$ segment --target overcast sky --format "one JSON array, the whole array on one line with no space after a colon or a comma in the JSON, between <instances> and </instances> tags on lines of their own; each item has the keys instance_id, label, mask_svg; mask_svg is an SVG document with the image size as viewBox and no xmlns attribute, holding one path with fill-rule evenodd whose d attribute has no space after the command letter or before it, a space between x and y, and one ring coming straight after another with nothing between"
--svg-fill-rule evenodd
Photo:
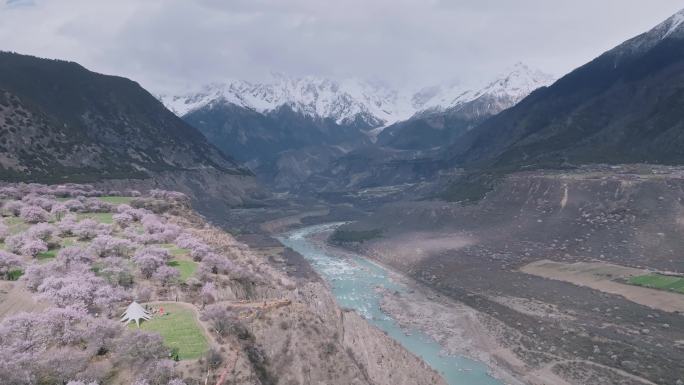
<instances>
[{"instance_id":1,"label":"overcast sky","mask_svg":"<svg viewBox=\"0 0 684 385\"><path fill-rule=\"evenodd\" d=\"M0 0L6 2L0 6L0 49L46 57L74 60L95 71L129 77L155 92L174 92L185 87L230 78L258 80L275 71L296 76L317 75L338 78L353 77L383 81L398 87L435 84L441 81L490 78L519 60L558 77L619 43L654 26L684 6L682 0L557 0L202 0Z\"/></svg>"}]
</instances>

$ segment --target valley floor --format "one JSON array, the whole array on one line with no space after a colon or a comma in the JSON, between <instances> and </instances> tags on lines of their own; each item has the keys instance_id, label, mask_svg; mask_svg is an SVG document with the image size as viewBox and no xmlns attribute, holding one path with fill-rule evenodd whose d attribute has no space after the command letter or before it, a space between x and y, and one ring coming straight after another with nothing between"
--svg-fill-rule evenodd
<instances>
[{"instance_id":1,"label":"valley floor","mask_svg":"<svg viewBox=\"0 0 684 385\"><path fill-rule=\"evenodd\" d=\"M679 168L640 165L566 172L532 172L513 175L504 180L479 203L468 205L440 202L403 202L384 206L370 216L343 227L347 234L370 234L380 228L380 235L360 242L343 242L344 248L369 257L400 272L426 289L428 301L387 295L383 308L408 324L420 326L448 346L465 346L471 355L506 368L523 382L533 384L681 384L684 380L684 319L679 306L684 296L676 292L629 285L630 279L658 272L680 274L684 271L681 232L684 179ZM464 345L464 336L471 340Z\"/></svg>"}]
</instances>

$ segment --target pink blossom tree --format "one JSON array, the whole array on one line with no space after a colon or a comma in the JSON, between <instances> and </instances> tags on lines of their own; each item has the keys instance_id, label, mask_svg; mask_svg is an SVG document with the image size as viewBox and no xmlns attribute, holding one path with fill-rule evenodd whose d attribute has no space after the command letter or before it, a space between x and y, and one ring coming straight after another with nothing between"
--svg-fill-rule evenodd
<instances>
[{"instance_id":1,"label":"pink blossom tree","mask_svg":"<svg viewBox=\"0 0 684 385\"><path fill-rule=\"evenodd\" d=\"M50 224L43 222L32 226L25 231L25 236L34 238L39 239L47 243L57 234L58 230L56 227Z\"/></svg>"},{"instance_id":2,"label":"pink blossom tree","mask_svg":"<svg viewBox=\"0 0 684 385\"><path fill-rule=\"evenodd\" d=\"M129 261L126 259L115 257L107 257L100 260L101 267L99 273L99 275L106 279L110 284L117 285L127 288L133 286L134 280Z\"/></svg>"},{"instance_id":3,"label":"pink blossom tree","mask_svg":"<svg viewBox=\"0 0 684 385\"><path fill-rule=\"evenodd\" d=\"M70 236L74 235L73 231L77 226L78 221L76 215L72 214L66 214L57 224L61 236Z\"/></svg>"},{"instance_id":4,"label":"pink blossom tree","mask_svg":"<svg viewBox=\"0 0 684 385\"><path fill-rule=\"evenodd\" d=\"M90 240L94 238L99 235L109 234L111 232L111 228L105 224L101 224L94 220L89 218L87 218L82 220L77 223L72 231L73 234L77 236L81 240Z\"/></svg>"},{"instance_id":5,"label":"pink blossom tree","mask_svg":"<svg viewBox=\"0 0 684 385\"><path fill-rule=\"evenodd\" d=\"M20 201L15 201L17 200L13 201L9 201L4 203L2 209L3 207L3 214L9 216L13 216L18 217L20 214L21 210L24 206L24 204Z\"/></svg>"},{"instance_id":6,"label":"pink blossom tree","mask_svg":"<svg viewBox=\"0 0 684 385\"><path fill-rule=\"evenodd\" d=\"M213 253L208 253L201 262L201 266L208 269L214 274L227 274L236 269L233 262L229 259L219 254Z\"/></svg>"},{"instance_id":7,"label":"pink blossom tree","mask_svg":"<svg viewBox=\"0 0 684 385\"><path fill-rule=\"evenodd\" d=\"M217 295L216 288L212 282L206 282L202 287L200 291L200 296L203 306L207 304L211 304L216 301Z\"/></svg>"},{"instance_id":8,"label":"pink blossom tree","mask_svg":"<svg viewBox=\"0 0 684 385\"><path fill-rule=\"evenodd\" d=\"M115 360L125 363L145 367L155 360L162 359L169 356L169 350L164 346L162 337L158 334L137 330L133 331L122 335L116 342Z\"/></svg>"},{"instance_id":9,"label":"pink blossom tree","mask_svg":"<svg viewBox=\"0 0 684 385\"><path fill-rule=\"evenodd\" d=\"M85 208L84 204L80 201L76 199L72 199L65 201L63 204L68 208L70 212L85 212Z\"/></svg>"},{"instance_id":10,"label":"pink blossom tree","mask_svg":"<svg viewBox=\"0 0 684 385\"><path fill-rule=\"evenodd\" d=\"M131 225L134 221L134 220L133 216L126 212L121 212L123 213L118 213L113 215L113 220L115 224L122 228L126 228Z\"/></svg>"},{"instance_id":11,"label":"pink blossom tree","mask_svg":"<svg viewBox=\"0 0 684 385\"><path fill-rule=\"evenodd\" d=\"M95 255L91 252L81 247L77 246L70 246L59 250L56 256L56 261L57 261L64 266L68 267L72 265L79 264L91 264L95 259Z\"/></svg>"},{"instance_id":12,"label":"pink blossom tree","mask_svg":"<svg viewBox=\"0 0 684 385\"><path fill-rule=\"evenodd\" d=\"M157 255L149 253L137 253L133 258L133 260L143 276L150 279L157 269L162 266L167 262L161 257Z\"/></svg>"},{"instance_id":13,"label":"pink blossom tree","mask_svg":"<svg viewBox=\"0 0 684 385\"><path fill-rule=\"evenodd\" d=\"M21 268L23 264L21 258L17 255L6 251L0 250L0 277L3 277L3 279L11 279L10 274L14 271Z\"/></svg>"},{"instance_id":14,"label":"pink blossom tree","mask_svg":"<svg viewBox=\"0 0 684 385\"><path fill-rule=\"evenodd\" d=\"M96 256L104 258L105 257L111 257L128 258L137 246L129 240L121 238L113 237L109 235L98 235L90 242L89 248Z\"/></svg>"},{"instance_id":15,"label":"pink blossom tree","mask_svg":"<svg viewBox=\"0 0 684 385\"><path fill-rule=\"evenodd\" d=\"M140 220L143 227L146 232L151 234L160 233L164 231L164 225L158 216L154 214L146 214Z\"/></svg>"},{"instance_id":16,"label":"pink blossom tree","mask_svg":"<svg viewBox=\"0 0 684 385\"><path fill-rule=\"evenodd\" d=\"M69 213L70 211L65 204L61 203L55 203L52 207L50 211L50 214L54 217L56 221L60 221L63 217Z\"/></svg>"},{"instance_id":17,"label":"pink blossom tree","mask_svg":"<svg viewBox=\"0 0 684 385\"><path fill-rule=\"evenodd\" d=\"M20 211L20 218L24 220L24 221L28 223L32 223L47 222L49 219L49 213L44 209L38 206L23 206Z\"/></svg>"},{"instance_id":18,"label":"pink blossom tree","mask_svg":"<svg viewBox=\"0 0 684 385\"><path fill-rule=\"evenodd\" d=\"M153 278L158 281L163 285L161 286L167 286L177 281L180 275L179 271L175 268L168 266L164 265L158 267L154 273Z\"/></svg>"}]
</instances>

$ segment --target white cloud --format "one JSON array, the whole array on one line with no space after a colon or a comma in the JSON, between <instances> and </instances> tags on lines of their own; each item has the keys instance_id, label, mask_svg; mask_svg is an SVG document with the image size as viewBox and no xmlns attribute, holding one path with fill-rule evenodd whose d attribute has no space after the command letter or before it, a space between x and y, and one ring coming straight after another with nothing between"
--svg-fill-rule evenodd
<instances>
[{"instance_id":1,"label":"white cloud","mask_svg":"<svg viewBox=\"0 0 684 385\"><path fill-rule=\"evenodd\" d=\"M74 60L93 70L130 77L156 92L228 78L258 79L273 71L297 75L316 75L380 79L396 85L428 84L451 79L486 78L517 61L523 61L549 72L561 75L624 40L648 29L679 9L681 2L673 0L650 2L617 0L560 2L544 0L341 0L333 1L311 0L198 0L120 0L107 2L87 0L10 0L0 7L0 48L34 55Z\"/></svg>"}]
</instances>

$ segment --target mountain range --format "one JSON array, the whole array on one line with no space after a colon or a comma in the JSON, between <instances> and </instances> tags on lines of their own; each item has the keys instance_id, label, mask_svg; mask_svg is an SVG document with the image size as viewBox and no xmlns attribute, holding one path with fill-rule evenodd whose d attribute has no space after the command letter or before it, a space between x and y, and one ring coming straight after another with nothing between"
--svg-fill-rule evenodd
<instances>
[{"instance_id":1,"label":"mountain range","mask_svg":"<svg viewBox=\"0 0 684 385\"><path fill-rule=\"evenodd\" d=\"M401 92L381 84L353 79L338 81L315 77L293 78L275 74L271 82L257 83L236 80L204 86L198 91L178 96L161 96L160 100L171 110L202 132L213 143L225 152L244 162L266 181L282 187L298 183L315 173L323 171L335 160L346 154L362 148L384 146L402 149L424 148L442 145L483 120L513 105L536 88L549 84L553 80L550 76L519 63L492 81L469 86L459 84L425 88L416 92ZM409 137L422 138L418 146ZM458 126L449 123L460 121Z\"/></svg>"},{"instance_id":2,"label":"mountain range","mask_svg":"<svg viewBox=\"0 0 684 385\"><path fill-rule=\"evenodd\" d=\"M286 106L294 111L315 119L329 119L340 125L365 123L368 127L384 127L413 117L461 107L477 100L489 99L492 109L508 108L537 88L550 84L553 80L552 76L531 68L522 63L517 63L491 81L466 85L459 83L426 87L417 91L400 91L378 82L372 82L355 79L335 80L312 76L297 78L274 73L271 81L260 83L238 80L209 84L197 90L178 95L162 95L158 98L172 111L182 117L199 110L224 105L232 105L249 109L262 114L267 114ZM480 113L486 113L484 107Z\"/></svg>"}]
</instances>

